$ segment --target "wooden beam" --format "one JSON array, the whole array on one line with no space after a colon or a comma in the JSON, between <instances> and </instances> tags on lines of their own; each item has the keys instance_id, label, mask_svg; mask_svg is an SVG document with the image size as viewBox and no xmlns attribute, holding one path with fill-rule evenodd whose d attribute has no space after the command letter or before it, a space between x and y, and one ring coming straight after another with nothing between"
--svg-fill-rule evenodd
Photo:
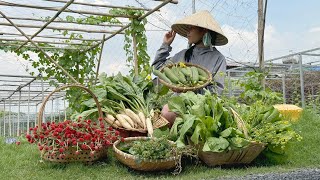
<instances>
[{"instance_id":1,"label":"wooden beam","mask_svg":"<svg viewBox=\"0 0 320 180\"><path fill-rule=\"evenodd\" d=\"M100 33L111 34L115 32L118 32L116 31L100 30L90 30L86 28L75 28L63 27L47 26L46 29L61 30L74 31L90 33ZM24 24L20 24L16 23L16 24L18 27L33 28L38 28L43 27L40 25L34 25L30 24L28 25ZM4 23L0 22L0 25L7 26L11 26L11 24L9 23ZM119 34L124 34L121 32L119 32Z\"/></svg>"},{"instance_id":2,"label":"wooden beam","mask_svg":"<svg viewBox=\"0 0 320 180\"><path fill-rule=\"evenodd\" d=\"M57 44L68 45L74 45L89 46L81 43L73 43L61 42L45 41L38 40L34 40L34 42L39 43ZM28 42L26 43L30 42L28 40L18 39L1 38L0 38L0 41L5 41L10 42L8 41L19 42L24 42L22 43ZM18 44L21 45L23 44Z\"/></svg>"},{"instance_id":3,"label":"wooden beam","mask_svg":"<svg viewBox=\"0 0 320 180\"><path fill-rule=\"evenodd\" d=\"M151 9L140 8L136 7L120 6L109 5L103 4L94 4L90 3L78 2L74 2L73 4L83 5L90 6L100 7L109 8L115 8L124 9L135 10L139 10L150 11ZM58 2L64 2L64 3L67 1L63 0L45 0L43 1Z\"/></svg>"},{"instance_id":4,"label":"wooden beam","mask_svg":"<svg viewBox=\"0 0 320 180\"><path fill-rule=\"evenodd\" d=\"M178 0L173 0L169 3L175 4L178 4ZM164 0L153 0L156 1L166 1Z\"/></svg>"},{"instance_id":5,"label":"wooden beam","mask_svg":"<svg viewBox=\"0 0 320 180\"><path fill-rule=\"evenodd\" d=\"M46 25L44 25L34 34L29 38L32 39L36 36L42 31L53 21L66 9L72 4L74 0L71 0L69 1L60 9L58 11L49 21L44 24ZM28 43L25 43L23 44L15 50L18 50L26 44Z\"/></svg>"},{"instance_id":6,"label":"wooden beam","mask_svg":"<svg viewBox=\"0 0 320 180\"><path fill-rule=\"evenodd\" d=\"M36 35L38 36L34 38L41 38L56 39L63 39L70 40L70 38L68 37L55 36L47 35ZM74 38L71 40L87 41L99 41L102 39L90 39L82 38L84 39L78 38ZM20 36L24 36L23 35L16 33L0 32L0 35ZM31 36L30 34L28 35L27 33L27 36Z\"/></svg>"},{"instance_id":7,"label":"wooden beam","mask_svg":"<svg viewBox=\"0 0 320 180\"><path fill-rule=\"evenodd\" d=\"M85 52L86 52L92 49L97 47L103 42L108 41L106 40L110 39L121 32L122 31L130 27L131 25L131 23L128 24L120 29L109 36L105 38L104 38L102 42L97 43L91 47L84 51ZM162 7L174 0L165 0L164 2L157 6L153 9L140 17L137 19L141 20L145 18L154 12L158 10Z\"/></svg>"},{"instance_id":8,"label":"wooden beam","mask_svg":"<svg viewBox=\"0 0 320 180\"><path fill-rule=\"evenodd\" d=\"M52 63L58 68L67 76L75 83L78 84L80 83L73 78L75 77L73 77L61 66L54 60L40 47L31 39L17 26L9 19L6 16L1 10L0 13L5 19L7 19L8 23L9 21L12 26L13 26L23 35L36 47L46 56L51 63Z\"/></svg>"},{"instance_id":9,"label":"wooden beam","mask_svg":"<svg viewBox=\"0 0 320 180\"><path fill-rule=\"evenodd\" d=\"M96 26L107 27L122 27L125 25L119 24L93 24L85 23L75 22L71 22L59 19L60 20L56 20L51 23L65 23L69 24L86 25ZM9 19L14 20L19 20L34 21L43 22L47 22L49 21L44 19L30 18L13 17L8 16ZM0 18L2 18L1 16Z\"/></svg>"},{"instance_id":10,"label":"wooden beam","mask_svg":"<svg viewBox=\"0 0 320 180\"><path fill-rule=\"evenodd\" d=\"M40 6L27 4L9 3L1 1L0 4L2 6L20 7L36 9L42 10L53 11L58 11L59 9L60 8L52 7ZM95 12L91 11L75 10L74 10L67 9L62 12L74 13L79 14L83 14L96 15L112 17L129 18L136 18L136 16L120 15L116 15L107 13Z\"/></svg>"},{"instance_id":11,"label":"wooden beam","mask_svg":"<svg viewBox=\"0 0 320 180\"><path fill-rule=\"evenodd\" d=\"M47 50L51 49L55 49L60 50L58 49L63 50L79 50L79 48L62 47L40 47L43 49L49 49ZM3 43L0 42L0 45L5 46L20 47L21 44L17 44ZM37 47L33 46L24 46L25 48L32 49L37 49Z\"/></svg>"},{"instance_id":12,"label":"wooden beam","mask_svg":"<svg viewBox=\"0 0 320 180\"><path fill-rule=\"evenodd\" d=\"M104 43L102 43L101 46L99 57L98 62L96 73L95 84L97 84L97 81L99 73L100 65L103 51L104 45ZM105 37L105 35L103 35L102 42L103 40Z\"/></svg>"}]
</instances>

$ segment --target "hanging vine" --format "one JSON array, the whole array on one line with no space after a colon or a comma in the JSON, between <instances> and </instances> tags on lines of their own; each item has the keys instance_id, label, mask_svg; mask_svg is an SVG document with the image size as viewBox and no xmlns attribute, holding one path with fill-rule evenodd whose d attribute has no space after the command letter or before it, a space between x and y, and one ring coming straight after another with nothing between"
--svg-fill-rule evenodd
<instances>
[{"instance_id":1,"label":"hanging vine","mask_svg":"<svg viewBox=\"0 0 320 180\"><path fill-rule=\"evenodd\" d=\"M129 67L131 67L130 72L131 75L134 75L134 59L133 48L132 44L133 40L132 38L134 34L135 35L137 48L137 53L138 71L142 76L147 77L151 72L150 61L150 57L147 52L147 41L145 26L147 24L147 20L145 18L142 20L138 20L138 18L144 14L144 11L140 10L133 10L115 9L111 9L110 13L118 15L127 15L137 17L137 18L132 18L130 19L131 23L131 26L125 30L124 49L126 52L127 59L126 60L128 64Z\"/></svg>"}]
</instances>

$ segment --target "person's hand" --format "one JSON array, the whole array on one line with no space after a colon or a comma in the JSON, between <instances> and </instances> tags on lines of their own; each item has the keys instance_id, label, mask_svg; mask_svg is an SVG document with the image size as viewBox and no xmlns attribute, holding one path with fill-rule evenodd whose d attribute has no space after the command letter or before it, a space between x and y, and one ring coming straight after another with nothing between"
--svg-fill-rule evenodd
<instances>
[{"instance_id":1,"label":"person's hand","mask_svg":"<svg viewBox=\"0 0 320 180\"><path fill-rule=\"evenodd\" d=\"M176 33L176 31L175 33L172 29L171 31L167 32L164 37L163 39L163 43L164 43L170 46L172 43L175 37Z\"/></svg>"}]
</instances>

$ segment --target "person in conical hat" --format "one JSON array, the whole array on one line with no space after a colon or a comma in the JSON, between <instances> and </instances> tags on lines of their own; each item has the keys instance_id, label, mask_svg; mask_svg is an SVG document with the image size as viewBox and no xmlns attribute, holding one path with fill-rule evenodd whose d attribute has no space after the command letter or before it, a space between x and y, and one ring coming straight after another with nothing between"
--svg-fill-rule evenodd
<instances>
[{"instance_id":1,"label":"person in conical hat","mask_svg":"<svg viewBox=\"0 0 320 180\"><path fill-rule=\"evenodd\" d=\"M208 11L200 11L196 13L179 20L172 25L172 30L166 33L163 39L163 42L159 50L157 51L155 59L152 64L157 70L167 63L188 62L202 66L208 69L212 73L215 85L212 84L206 87L209 91L221 94L224 87L224 78L226 70L226 62L225 57L214 47L224 45L228 43L228 40L218 23ZM172 49L171 45L175 38L176 33L187 38L190 46L189 48L180 51L171 58L168 58ZM162 115L172 123L175 118L175 114L169 111L168 105L164 105L162 112ZM205 91L201 90L195 93L202 93Z\"/></svg>"}]
</instances>

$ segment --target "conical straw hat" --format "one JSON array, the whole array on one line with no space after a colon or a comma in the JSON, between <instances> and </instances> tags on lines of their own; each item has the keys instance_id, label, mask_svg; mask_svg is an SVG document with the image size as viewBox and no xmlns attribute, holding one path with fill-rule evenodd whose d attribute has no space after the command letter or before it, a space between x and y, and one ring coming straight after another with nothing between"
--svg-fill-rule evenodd
<instances>
[{"instance_id":1,"label":"conical straw hat","mask_svg":"<svg viewBox=\"0 0 320 180\"><path fill-rule=\"evenodd\" d=\"M188 27L188 25L190 25L204 28L212 31L217 33L216 42L215 40L215 45L219 46L220 45L224 45L228 43L228 39L227 38L222 31L221 27L220 26L217 21L213 18L209 11L200 11L196 13L186 17L178 21L172 25L172 29L176 32L182 36L187 37Z\"/></svg>"}]
</instances>

